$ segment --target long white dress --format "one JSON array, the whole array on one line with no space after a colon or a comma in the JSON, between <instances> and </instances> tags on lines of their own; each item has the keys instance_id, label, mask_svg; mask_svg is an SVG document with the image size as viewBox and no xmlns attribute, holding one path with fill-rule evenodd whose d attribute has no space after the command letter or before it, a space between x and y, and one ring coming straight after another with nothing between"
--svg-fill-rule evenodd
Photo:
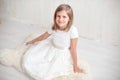
<instances>
[{"instance_id":1,"label":"long white dress","mask_svg":"<svg viewBox=\"0 0 120 80\"><path fill-rule=\"evenodd\" d=\"M77 27L71 26L70 30L67 32L61 31L59 30L55 31L50 30L52 29L47 30L49 31L47 32L51 34L50 38L47 39L39 42L39 43L33 46L28 49L23 57L23 59L22 66L27 73L32 77L37 80L49 80L56 77L64 75L68 75L72 73L73 73L73 67L71 54L69 50L70 44L70 39L73 38L77 38L78 36L78 32L76 28Z\"/></svg>"}]
</instances>

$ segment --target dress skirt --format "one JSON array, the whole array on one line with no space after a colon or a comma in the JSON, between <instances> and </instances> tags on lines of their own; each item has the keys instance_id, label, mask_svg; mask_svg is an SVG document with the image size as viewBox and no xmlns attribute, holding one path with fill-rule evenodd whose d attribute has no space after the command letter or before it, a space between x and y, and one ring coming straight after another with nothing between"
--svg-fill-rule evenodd
<instances>
[{"instance_id":1,"label":"dress skirt","mask_svg":"<svg viewBox=\"0 0 120 80\"><path fill-rule=\"evenodd\" d=\"M23 57L22 66L23 68L27 73L29 75L36 80L51 80L53 78L58 77L64 75L68 75L72 73L73 73L73 65L72 58L70 52L68 48L61 48L63 49L54 46L51 41L51 39L48 39L44 40L30 47L25 53Z\"/></svg>"}]
</instances>

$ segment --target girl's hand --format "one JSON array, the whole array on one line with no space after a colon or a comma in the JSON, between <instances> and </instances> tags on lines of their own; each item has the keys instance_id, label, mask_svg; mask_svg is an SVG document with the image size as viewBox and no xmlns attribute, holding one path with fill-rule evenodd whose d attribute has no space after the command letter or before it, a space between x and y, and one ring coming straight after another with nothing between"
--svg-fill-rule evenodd
<instances>
[{"instance_id":1,"label":"girl's hand","mask_svg":"<svg viewBox=\"0 0 120 80\"><path fill-rule=\"evenodd\" d=\"M35 43L32 41L28 41L30 42L26 42L26 45L30 45Z\"/></svg>"},{"instance_id":2,"label":"girl's hand","mask_svg":"<svg viewBox=\"0 0 120 80\"><path fill-rule=\"evenodd\" d=\"M77 73L84 73L86 72L82 69L81 69L77 66L74 67L74 72Z\"/></svg>"}]
</instances>

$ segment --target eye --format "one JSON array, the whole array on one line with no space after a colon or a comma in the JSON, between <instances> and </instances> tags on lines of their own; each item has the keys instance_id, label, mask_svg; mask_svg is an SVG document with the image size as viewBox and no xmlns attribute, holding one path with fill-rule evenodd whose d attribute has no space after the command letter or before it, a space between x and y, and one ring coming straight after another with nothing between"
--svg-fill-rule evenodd
<instances>
[{"instance_id":1,"label":"eye","mask_svg":"<svg viewBox=\"0 0 120 80\"><path fill-rule=\"evenodd\" d=\"M59 18L60 18L60 15L55 16Z\"/></svg>"},{"instance_id":2,"label":"eye","mask_svg":"<svg viewBox=\"0 0 120 80\"><path fill-rule=\"evenodd\" d=\"M66 18L66 16L63 16L63 18Z\"/></svg>"}]
</instances>

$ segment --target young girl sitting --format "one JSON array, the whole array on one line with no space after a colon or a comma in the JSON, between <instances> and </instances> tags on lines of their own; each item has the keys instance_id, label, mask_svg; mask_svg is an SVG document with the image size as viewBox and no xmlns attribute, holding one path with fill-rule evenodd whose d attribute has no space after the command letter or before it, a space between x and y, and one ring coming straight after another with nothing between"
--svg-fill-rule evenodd
<instances>
[{"instance_id":1,"label":"young girl sitting","mask_svg":"<svg viewBox=\"0 0 120 80\"><path fill-rule=\"evenodd\" d=\"M85 71L78 67L77 60L77 51L76 51L78 36L78 32L76 27L72 25L73 21L73 12L71 7L67 4L60 4L62 5L58 6L55 12L54 17L54 23L51 29L47 30L45 33L34 39L26 43L26 45L34 44L33 46L32 46L28 49L23 57L23 59L22 66L27 73L35 79L44 80L49 79L53 79L53 78L65 75L68 75L72 73L85 73ZM39 43L35 44L34 43L38 42Z\"/></svg>"}]
</instances>

